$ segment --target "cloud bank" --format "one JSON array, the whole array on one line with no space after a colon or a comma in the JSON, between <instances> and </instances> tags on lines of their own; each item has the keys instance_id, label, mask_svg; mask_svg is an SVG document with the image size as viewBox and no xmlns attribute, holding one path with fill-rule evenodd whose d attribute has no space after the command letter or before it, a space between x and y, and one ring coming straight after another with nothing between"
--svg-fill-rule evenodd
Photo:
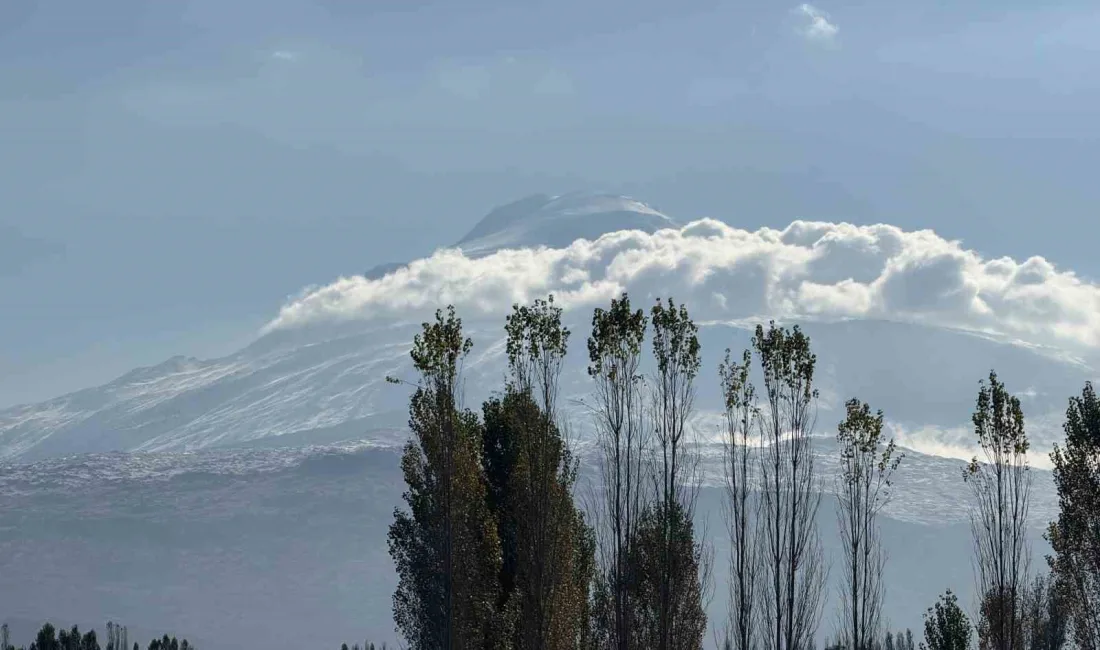
<instances>
[{"instance_id":1,"label":"cloud bank","mask_svg":"<svg viewBox=\"0 0 1100 650\"><path fill-rule=\"evenodd\" d=\"M888 225L857 226L845 223L795 221L783 230L764 228L751 233L709 218L651 234L635 231L612 232L594 241L578 240L566 248L507 250L470 260L458 249L445 249L376 280L348 276L324 287L309 289L284 306L265 331L336 321L426 317L441 305L454 304L465 317L502 317L512 305L552 293L566 310L589 310L626 290L639 298L671 295L688 303L698 321L729 321L748 318L823 320L848 318L885 319L965 329L1080 354L1100 351L1100 288L1036 256L1021 262L1010 258L985 259L956 241L948 241L929 230L910 232Z\"/></svg>"}]
</instances>

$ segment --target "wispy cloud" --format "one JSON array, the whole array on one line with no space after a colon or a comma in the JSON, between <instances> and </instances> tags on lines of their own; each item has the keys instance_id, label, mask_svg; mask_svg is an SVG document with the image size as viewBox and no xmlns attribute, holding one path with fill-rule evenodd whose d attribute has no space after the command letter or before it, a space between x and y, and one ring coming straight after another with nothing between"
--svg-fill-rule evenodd
<instances>
[{"instance_id":1,"label":"wispy cloud","mask_svg":"<svg viewBox=\"0 0 1100 650\"><path fill-rule=\"evenodd\" d=\"M800 23L798 30L806 39L816 42L827 43L833 43L836 39L839 29L838 25L830 19L828 14L814 6L804 2L796 8L795 12L799 19Z\"/></svg>"},{"instance_id":2,"label":"wispy cloud","mask_svg":"<svg viewBox=\"0 0 1100 650\"><path fill-rule=\"evenodd\" d=\"M276 50L270 53L271 58L282 61L289 61L291 62L299 60L299 55L297 52L289 50Z\"/></svg>"}]
</instances>

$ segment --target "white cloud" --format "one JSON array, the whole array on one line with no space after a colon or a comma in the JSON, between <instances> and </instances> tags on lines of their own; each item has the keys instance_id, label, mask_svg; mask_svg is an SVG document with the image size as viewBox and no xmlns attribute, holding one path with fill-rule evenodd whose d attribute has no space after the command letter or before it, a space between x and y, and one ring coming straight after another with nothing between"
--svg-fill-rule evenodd
<instances>
[{"instance_id":1,"label":"white cloud","mask_svg":"<svg viewBox=\"0 0 1100 650\"><path fill-rule=\"evenodd\" d=\"M299 60L299 54L296 52L288 50L276 50L271 53L271 58L278 60L291 62Z\"/></svg>"},{"instance_id":2,"label":"white cloud","mask_svg":"<svg viewBox=\"0 0 1100 650\"><path fill-rule=\"evenodd\" d=\"M505 250L477 259L469 259L458 249L441 250L377 281L350 276L306 293L286 304L267 329L289 328L320 321L424 317L449 302L471 317L504 315L511 305L553 292L566 309L588 310L625 290L642 298L668 294L688 302L699 321L726 321L758 317L789 319L879 318L960 328L1036 345L1050 346L1075 354L1100 352L1100 288L1037 257L1020 262L1008 258L988 259L928 230L907 232L893 226L797 221L784 229L740 230L710 218L650 234L637 231L613 232L595 241L579 240L564 249Z\"/></svg>"},{"instance_id":3,"label":"white cloud","mask_svg":"<svg viewBox=\"0 0 1100 650\"><path fill-rule=\"evenodd\" d=\"M795 11L800 20L799 32L809 40L820 42L833 42L838 34L839 28L835 22L831 22L829 15L810 4L804 3L797 7Z\"/></svg>"}]
</instances>

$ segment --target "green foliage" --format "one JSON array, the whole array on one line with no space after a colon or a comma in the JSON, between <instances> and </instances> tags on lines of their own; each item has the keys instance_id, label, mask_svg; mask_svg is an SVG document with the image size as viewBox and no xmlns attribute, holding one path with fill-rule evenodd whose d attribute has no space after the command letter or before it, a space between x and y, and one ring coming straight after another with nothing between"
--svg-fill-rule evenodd
<instances>
[{"instance_id":1,"label":"green foliage","mask_svg":"<svg viewBox=\"0 0 1100 650\"><path fill-rule=\"evenodd\" d=\"M653 352L657 368L652 388L653 426L657 442L657 458L655 472L656 500L642 515L631 557L632 583L631 596L635 611L634 633L636 646L663 650L700 648L707 618L703 609L700 573L705 559L703 546L694 539L693 514L697 495L698 459L687 438L689 421L694 409L694 381L701 365L698 329L685 307L669 299L667 306L659 299L650 312L653 331Z\"/></svg>"},{"instance_id":2,"label":"green foliage","mask_svg":"<svg viewBox=\"0 0 1100 650\"><path fill-rule=\"evenodd\" d=\"M1047 535L1054 552L1048 559L1065 612L1070 621L1075 642L1083 650L1097 650L1100 646L1100 401L1092 384L1087 382L1081 394L1070 398L1064 428L1066 439L1063 447L1056 445L1051 455L1054 466L1053 475L1059 499L1058 518L1050 524Z\"/></svg>"},{"instance_id":3,"label":"green foliage","mask_svg":"<svg viewBox=\"0 0 1100 650\"><path fill-rule=\"evenodd\" d=\"M763 372L765 387L775 387L776 391L784 393L792 400L804 405L819 394L813 386L813 381L817 357L811 350L809 337L796 325L789 329L777 326L773 320L766 331L762 325L757 325L752 343L758 355Z\"/></svg>"},{"instance_id":4,"label":"green foliage","mask_svg":"<svg viewBox=\"0 0 1100 650\"><path fill-rule=\"evenodd\" d=\"M570 332L561 322L562 309L554 305L554 298L551 294L547 300L538 299L530 306L515 305L506 320L507 352L508 361L517 390L530 390L544 399L546 391L552 391L566 353ZM551 407L543 402L542 408Z\"/></svg>"},{"instance_id":5,"label":"green foliage","mask_svg":"<svg viewBox=\"0 0 1100 650\"><path fill-rule=\"evenodd\" d=\"M632 311L628 294L623 293L619 299L613 299L608 310L600 308L595 309L592 320L592 333L588 340L589 361L588 374L593 377L604 375L613 380L624 371L623 365L626 360L637 357L640 352L648 322L642 309ZM639 379L639 377L631 376L625 379L631 381Z\"/></svg>"},{"instance_id":6,"label":"green foliage","mask_svg":"<svg viewBox=\"0 0 1100 650\"><path fill-rule=\"evenodd\" d=\"M160 639L153 639L148 646L148 650L191 650L191 646L187 640L179 641L174 637L170 637L165 635Z\"/></svg>"},{"instance_id":7,"label":"green foliage","mask_svg":"<svg viewBox=\"0 0 1100 650\"><path fill-rule=\"evenodd\" d=\"M759 633L757 618L760 534L759 490L752 484L756 460L751 437L756 433L760 414L755 388L750 379L752 355L749 350L744 350L740 364L733 360L731 352L727 347L724 359L719 365L719 375L725 409L726 429L724 440L724 473L726 496L726 523L730 543L729 618L725 632L729 650L756 650Z\"/></svg>"},{"instance_id":8,"label":"green foliage","mask_svg":"<svg viewBox=\"0 0 1100 650\"><path fill-rule=\"evenodd\" d=\"M760 454L762 555L761 617L768 622L761 627L764 646L785 650L804 650L812 643L823 604L827 571L817 523L821 494L810 441L816 417L815 407L818 392L813 385L816 357L811 350L809 338L796 326L789 330L771 322L767 331L759 324L751 341L762 367L764 387L761 421L762 445Z\"/></svg>"},{"instance_id":9,"label":"green foliage","mask_svg":"<svg viewBox=\"0 0 1100 650\"><path fill-rule=\"evenodd\" d=\"M904 455L898 453L893 438L884 444L882 435L884 416L881 410L872 415L868 404L862 403L857 399L851 399L846 404L846 418L838 427L837 439L840 444L842 463L841 479L845 484L865 485L871 479L871 475L883 475L883 487L890 487L892 472L897 469ZM865 458L865 462L850 462L861 456ZM885 493L879 497L886 498Z\"/></svg>"},{"instance_id":10,"label":"green foliage","mask_svg":"<svg viewBox=\"0 0 1100 650\"><path fill-rule=\"evenodd\" d=\"M884 419L882 411L872 414L869 405L852 398L846 404L846 418L838 426L837 440L840 448L840 471L837 480L838 520L842 549L841 625L840 639L848 647L857 650L871 650L877 642L881 624L881 613L884 596L883 573L886 559L881 544L877 522L878 514L889 501L892 476L902 460L892 439L884 444L882 434Z\"/></svg>"},{"instance_id":11,"label":"green foliage","mask_svg":"<svg viewBox=\"0 0 1100 650\"><path fill-rule=\"evenodd\" d=\"M882 646L883 650L916 650L913 634L909 628L903 631L899 630L896 634L887 630Z\"/></svg>"},{"instance_id":12,"label":"green foliage","mask_svg":"<svg viewBox=\"0 0 1100 650\"><path fill-rule=\"evenodd\" d=\"M456 398L462 361L473 345L463 334L461 321L450 306L445 314L437 311L435 323L424 323L422 333L415 337L411 358L421 379L410 401L410 428L414 438L406 445L401 464L408 490L403 495L408 511L396 510L389 534L389 548L400 580L394 598L394 617L398 629L413 649L496 648L499 642L499 622L495 614L501 558L496 526L488 510L486 485L479 461L482 431L476 414L459 409Z\"/></svg>"},{"instance_id":13,"label":"green foliage","mask_svg":"<svg viewBox=\"0 0 1100 650\"><path fill-rule=\"evenodd\" d=\"M980 446L991 451L994 455L1007 456L1025 454L1030 447L1024 428L1024 418L1019 399L1008 392L1003 382L999 381L995 372L990 371L988 384L981 382L976 409L971 417ZM975 458L971 465L978 463Z\"/></svg>"},{"instance_id":14,"label":"green foliage","mask_svg":"<svg viewBox=\"0 0 1100 650\"><path fill-rule=\"evenodd\" d=\"M755 417L757 409L755 388L750 380L751 364L752 356L749 350L744 350L741 363L732 360L731 352L727 347L724 359L719 365L719 374L725 408L728 414L741 414L745 421L730 423L734 427L746 432L749 428L749 422Z\"/></svg>"},{"instance_id":15,"label":"green foliage","mask_svg":"<svg viewBox=\"0 0 1100 650\"><path fill-rule=\"evenodd\" d=\"M701 347L698 338L698 327L690 317L685 305L676 306L671 297L666 308L659 298L656 305L651 309L651 321L653 329L653 349L658 368L658 376L679 376L690 382L697 375L701 365L700 352Z\"/></svg>"},{"instance_id":16,"label":"green foliage","mask_svg":"<svg viewBox=\"0 0 1100 650\"><path fill-rule=\"evenodd\" d=\"M928 609L924 616L925 639L921 646L921 650L969 650L973 631L969 619L958 605L956 596L948 589L934 605Z\"/></svg>"},{"instance_id":17,"label":"green foliage","mask_svg":"<svg viewBox=\"0 0 1100 650\"><path fill-rule=\"evenodd\" d=\"M43 626L39 631L31 645L29 650L60 650L60 643L56 636L56 630L53 625L47 622Z\"/></svg>"},{"instance_id":18,"label":"green foliage","mask_svg":"<svg viewBox=\"0 0 1100 650\"><path fill-rule=\"evenodd\" d=\"M576 475L575 465L558 429L528 393L508 392L501 398L490 399L483 407L485 430L482 459L488 484L488 503L497 523L503 558L498 603L520 647L573 647L585 624L592 559L590 533L582 515L573 502L572 489Z\"/></svg>"},{"instance_id":19,"label":"green foliage","mask_svg":"<svg viewBox=\"0 0 1100 650\"><path fill-rule=\"evenodd\" d=\"M630 647L632 607L628 597L632 570L629 560L640 520L650 493L643 484L645 461L648 453L642 416L640 355L647 325L645 312L631 309L629 297L626 293L611 301L610 309L597 308L593 313L591 334L588 339L589 364L588 373L593 380L597 437L602 484L600 502L596 504L599 564L594 589L592 614L594 641L599 647L626 650Z\"/></svg>"},{"instance_id":20,"label":"green foliage","mask_svg":"<svg viewBox=\"0 0 1100 650\"><path fill-rule=\"evenodd\" d=\"M587 634L591 555L590 532L572 497L577 468L556 420L557 383L566 352L569 332L561 323L561 311L551 298L537 301L530 307L516 305L506 322L507 348L511 375L503 399L492 399L483 406L485 425L482 460L488 486L489 505L497 522L504 559L501 576L501 593L498 603L514 646L538 650L548 648L573 648Z\"/></svg>"},{"instance_id":21,"label":"green foliage","mask_svg":"<svg viewBox=\"0 0 1100 650\"><path fill-rule=\"evenodd\" d=\"M78 626L74 626L68 630L63 629L59 631L51 624L47 622L40 628L28 650L100 650L96 632L91 630L81 636ZM149 650L194 650L194 646L185 639L181 640L165 635L159 639L153 639L148 646ZM109 622L107 626L107 635L108 643L103 650L123 650L126 636L126 627ZM10 641L6 624L0 628L0 650L15 650ZM140 650L136 641L133 646L133 650Z\"/></svg>"},{"instance_id":22,"label":"green foliage","mask_svg":"<svg viewBox=\"0 0 1100 650\"><path fill-rule=\"evenodd\" d=\"M706 622L700 577L700 568L704 560L702 546L695 542L692 522L685 508L675 501L668 505L659 503L647 509L639 524L638 537L630 556L631 567L630 600L633 604L632 647L677 650L696 650L701 648L706 628Z\"/></svg>"},{"instance_id":23,"label":"green foliage","mask_svg":"<svg viewBox=\"0 0 1100 650\"><path fill-rule=\"evenodd\" d=\"M1028 548L1026 530L1032 478L1026 454L1029 446L1019 399L1011 395L992 370L987 383L981 382L975 410L972 419L976 435L984 457L981 461L975 456L964 471L964 478L970 486L974 499L970 517L975 541L978 592L982 597L978 627L980 647L998 650L1020 650L1023 643L1020 613L1025 589Z\"/></svg>"},{"instance_id":24,"label":"green foliage","mask_svg":"<svg viewBox=\"0 0 1100 650\"><path fill-rule=\"evenodd\" d=\"M1024 622L1024 647L1028 650L1061 650L1066 644L1070 612L1070 608L1063 593L1059 591L1053 579L1043 576L1037 576L1030 586L1024 600L1024 606L1021 618Z\"/></svg>"},{"instance_id":25,"label":"green foliage","mask_svg":"<svg viewBox=\"0 0 1100 650\"><path fill-rule=\"evenodd\" d=\"M500 595L497 606L503 611L507 608L515 588L518 562L518 545L515 516L510 508L512 504L511 493L513 471L518 462L520 441L517 432L517 416L521 416L522 411L536 407L527 393L519 394L509 392L502 398L492 398L483 404L483 419L484 423L481 460L486 479L488 508L495 518L502 552L502 565L500 575Z\"/></svg>"}]
</instances>

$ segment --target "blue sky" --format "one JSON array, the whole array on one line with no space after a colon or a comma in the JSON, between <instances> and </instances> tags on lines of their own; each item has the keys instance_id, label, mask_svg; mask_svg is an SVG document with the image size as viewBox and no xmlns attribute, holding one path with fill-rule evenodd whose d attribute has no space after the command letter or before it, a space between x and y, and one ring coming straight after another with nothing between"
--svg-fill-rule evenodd
<instances>
[{"instance_id":1,"label":"blue sky","mask_svg":"<svg viewBox=\"0 0 1100 650\"><path fill-rule=\"evenodd\" d=\"M1042 257L1089 278L1100 278L1097 254L1100 146L1100 10L1094 4L963 1L953 3L763 2L620 0L371 0L181 0L173 2L8 0L0 4L0 405L42 399L181 354L209 356L231 351L254 335L291 293L382 262L412 258L459 239L489 208L530 193L598 189L629 193L682 220L711 215L743 228L782 226L797 218L931 228L989 256Z\"/></svg>"}]
</instances>

